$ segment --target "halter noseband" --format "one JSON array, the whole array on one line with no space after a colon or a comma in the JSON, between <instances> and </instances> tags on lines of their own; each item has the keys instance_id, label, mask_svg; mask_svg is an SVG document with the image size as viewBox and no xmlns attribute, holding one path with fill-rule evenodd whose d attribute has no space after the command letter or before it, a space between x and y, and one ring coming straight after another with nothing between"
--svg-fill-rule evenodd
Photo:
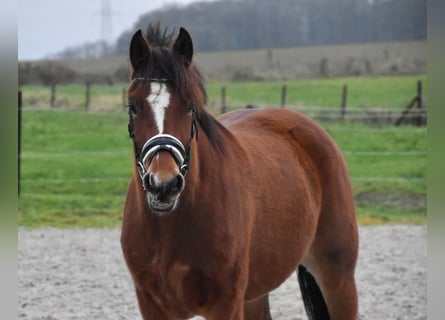
<instances>
[{"instance_id":1,"label":"halter noseband","mask_svg":"<svg viewBox=\"0 0 445 320\"><path fill-rule=\"evenodd\" d=\"M191 108L192 114L192 119L189 145L185 148L179 139L169 134L158 134L147 140L141 149L139 149L135 140L134 128L134 124L131 109L128 108L129 119L128 126L129 137L133 140L133 145L136 161L136 166L144 188L145 190L145 185L143 182L143 176L147 173L144 164L147 160L149 164L157 153L164 150L169 152L172 156L180 169L181 174L185 177L189 169L191 154L191 144L196 134L196 139L198 139L198 134L196 121L195 108ZM164 79L136 78L131 82L167 82L168 80Z\"/></svg>"}]
</instances>

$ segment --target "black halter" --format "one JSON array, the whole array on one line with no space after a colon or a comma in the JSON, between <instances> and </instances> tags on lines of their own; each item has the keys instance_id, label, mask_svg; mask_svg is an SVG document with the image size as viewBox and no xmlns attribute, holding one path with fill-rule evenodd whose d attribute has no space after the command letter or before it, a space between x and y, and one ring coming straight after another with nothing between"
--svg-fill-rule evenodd
<instances>
[{"instance_id":1,"label":"black halter","mask_svg":"<svg viewBox=\"0 0 445 320\"><path fill-rule=\"evenodd\" d=\"M196 112L194 107L191 108L192 115L191 130L190 134L189 145L185 148L183 144L174 136L166 134L158 134L147 140L141 150L137 145L134 132L134 124L131 107L127 106L129 116L128 129L129 135L133 142L133 146L135 155L137 169L140 177L143 183L143 178L146 173L144 162L147 161L150 163L154 156L159 152L163 150L170 152L180 169L181 174L185 177L189 169L191 157L191 144L195 136L198 141L198 129L196 121ZM144 82L148 83L153 82L167 82L167 79L136 78L131 82ZM141 184L145 187L145 186L144 183Z\"/></svg>"}]
</instances>

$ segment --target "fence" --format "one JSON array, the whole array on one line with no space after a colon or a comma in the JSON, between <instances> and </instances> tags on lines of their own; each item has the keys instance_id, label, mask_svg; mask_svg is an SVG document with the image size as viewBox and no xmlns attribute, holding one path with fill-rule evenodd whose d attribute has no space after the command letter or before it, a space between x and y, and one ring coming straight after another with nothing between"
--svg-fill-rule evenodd
<instances>
[{"instance_id":1,"label":"fence","mask_svg":"<svg viewBox=\"0 0 445 320\"><path fill-rule=\"evenodd\" d=\"M114 107L119 107L127 105L127 89L125 86L115 85L99 85L89 81L82 85L77 84L67 85L62 85L52 84L48 86L42 86L44 94L40 93L40 95L29 97L26 91L21 89L18 91L24 91L25 95L23 100L26 106L42 106L49 107L53 109L70 109L90 111L94 103L102 106L104 110L110 110ZM97 90L106 91L98 93ZM101 101L94 101L95 98Z\"/></svg>"},{"instance_id":2,"label":"fence","mask_svg":"<svg viewBox=\"0 0 445 320\"><path fill-rule=\"evenodd\" d=\"M385 125L383 130L398 130L395 126L389 127L386 125L412 124L418 126L422 126L426 125L426 106L422 94L422 84L419 80L417 88L417 93L405 110L401 114L395 114L393 110L387 109L367 109L348 108L347 104L348 98L348 86L344 85L340 94L340 103L338 109L322 107L292 107L316 119L325 121L356 122L362 122L366 124L377 125ZM123 177L106 178L100 177L80 177L72 179L56 179L50 178L38 179L21 178L21 159L38 158L44 158L48 159L75 156L80 158L94 155L104 159L115 155L109 152L93 152L55 153L51 154L39 153L34 154L28 153L21 154L22 145L21 141L22 137L21 123L22 117L22 93L20 90L18 94L19 129L18 142L19 146L18 151L18 191L19 197L21 192L21 184L46 183L54 184L65 183L102 183L112 181L123 181L129 178ZM396 157L400 159L416 157L426 157L425 151L407 152L379 152L373 151L363 152L346 150L342 152L345 156L362 157L373 157L377 158L386 157ZM352 181L379 181L384 183L403 182L424 182L424 178L406 178L397 176L389 177L374 177L352 176ZM225 112L229 109L227 101L227 91L225 87L221 87L221 105L220 112ZM85 110L88 110L91 102L91 91L92 83L85 85ZM280 96L280 108L290 107L287 104L287 86L283 85ZM126 105L126 96L125 89L122 87L122 105ZM56 101L56 88L51 90L51 101ZM358 130L345 127L340 127L335 130ZM370 128L363 128L360 130L375 130ZM255 106L247 105L250 108Z\"/></svg>"},{"instance_id":3,"label":"fence","mask_svg":"<svg viewBox=\"0 0 445 320\"><path fill-rule=\"evenodd\" d=\"M54 152L50 153L40 152L25 152L21 154L21 148L19 148L19 195L20 193L20 184L32 184L41 183L50 184L73 183L101 183L113 181L128 181L130 176L101 177L87 176L65 179L61 178L40 178L36 179L28 178L21 179L20 174L20 160L46 161L55 160L65 164L67 159L90 159L95 156L98 160L98 163L104 163L116 157L121 158L123 154L127 157L131 154L120 151L83 151L77 150L65 152ZM407 159L418 158L426 158L426 150L406 151L367 151L347 150L341 150L345 157L382 159L387 158L394 163L394 159L403 162ZM412 183L421 182L425 182L425 178L421 177L379 176L368 177L362 176L351 176L352 181L363 181L389 183L400 182L408 182ZM360 131L362 134L370 136L378 132L392 134L401 130L395 127L378 128L366 127L357 128L339 127L329 128L330 133L335 135L337 131L345 135L349 135L349 131L356 133ZM19 132L19 139L21 135Z\"/></svg>"},{"instance_id":4,"label":"fence","mask_svg":"<svg viewBox=\"0 0 445 320\"><path fill-rule=\"evenodd\" d=\"M21 144L22 140L21 136L22 128L22 92L18 90L18 196L20 196L21 186Z\"/></svg>"},{"instance_id":5,"label":"fence","mask_svg":"<svg viewBox=\"0 0 445 320\"><path fill-rule=\"evenodd\" d=\"M348 92L348 87L346 84L342 86L340 107L338 111L332 108L309 106L311 107L288 106L293 109L298 110L317 120L328 121L358 121L374 125L394 125L398 126L402 124L412 124L418 126L425 126L427 123L427 109L423 95L422 83L419 79L417 83L417 93L411 101L400 114L394 113L394 109L376 108L347 108ZM220 113L225 113L228 109L226 94L227 94L226 87L221 87L221 104ZM282 109L286 107L287 93L287 85L284 84L281 89L280 101L279 105ZM245 108L251 108L256 107L249 103ZM270 107L266 105L258 107ZM234 108L240 108L243 106L237 106Z\"/></svg>"},{"instance_id":6,"label":"fence","mask_svg":"<svg viewBox=\"0 0 445 320\"><path fill-rule=\"evenodd\" d=\"M287 85L285 84L281 87L281 91L278 96L277 103L281 108L290 108L299 110L318 120L329 121L361 121L369 124L384 125L389 125L393 124L397 126L404 124L410 124L418 126L425 126L427 123L427 108L423 94L423 89L422 81L417 81L417 92L408 105L400 111L386 108L355 108L348 107L348 96L350 93L347 83L343 85L339 94L339 109L311 106L312 107L291 106L287 101ZM239 108L270 107L267 105L235 105L227 100L227 89L223 85L220 90L220 100L219 113L224 113L230 110ZM87 111L90 110L92 91L94 86L92 82L86 82L84 86L84 96L82 100L79 96L76 105ZM58 92L56 84L50 85L49 105L53 108L57 108L67 102L58 102ZM126 87L120 87L120 100L112 102L118 106L123 106L127 104ZM109 101L103 103L110 105Z\"/></svg>"}]
</instances>

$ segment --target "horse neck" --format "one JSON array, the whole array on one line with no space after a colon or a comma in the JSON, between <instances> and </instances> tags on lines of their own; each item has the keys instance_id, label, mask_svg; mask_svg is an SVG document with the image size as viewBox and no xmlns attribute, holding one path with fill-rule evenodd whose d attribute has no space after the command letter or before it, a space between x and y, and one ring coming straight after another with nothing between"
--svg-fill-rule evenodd
<instances>
[{"instance_id":1,"label":"horse neck","mask_svg":"<svg viewBox=\"0 0 445 320\"><path fill-rule=\"evenodd\" d=\"M223 126L215 120L214 129L218 131L218 135L220 138L221 147L216 146L203 131L200 127L199 130L199 140L193 140L190 170L186 178L186 187L184 197L198 202L208 196L214 196L213 192L220 188L223 184L222 178L231 162L233 152L237 147L237 143L235 137Z\"/></svg>"}]
</instances>

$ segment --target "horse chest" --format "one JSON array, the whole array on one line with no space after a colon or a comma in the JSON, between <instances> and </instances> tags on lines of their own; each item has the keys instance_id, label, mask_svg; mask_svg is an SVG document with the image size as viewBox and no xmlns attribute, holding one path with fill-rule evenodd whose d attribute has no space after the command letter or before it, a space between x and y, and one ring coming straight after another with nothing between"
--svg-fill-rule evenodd
<instances>
[{"instance_id":1,"label":"horse chest","mask_svg":"<svg viewBox=\"0 0 445 320\"><path fill-rule=\"evenodd\" d=\"M135 273L135 281L142 290L149 293L160 307L167 313L169 313L173 316L182 317L186 317L195 313L206 305L211 295L211 284L206 281L203 271L199 268L196 268L182 262L176 261L169 261L160 255L154 254L147 262L146 267L142 270Z\"/></svg>"}]
</instances>

